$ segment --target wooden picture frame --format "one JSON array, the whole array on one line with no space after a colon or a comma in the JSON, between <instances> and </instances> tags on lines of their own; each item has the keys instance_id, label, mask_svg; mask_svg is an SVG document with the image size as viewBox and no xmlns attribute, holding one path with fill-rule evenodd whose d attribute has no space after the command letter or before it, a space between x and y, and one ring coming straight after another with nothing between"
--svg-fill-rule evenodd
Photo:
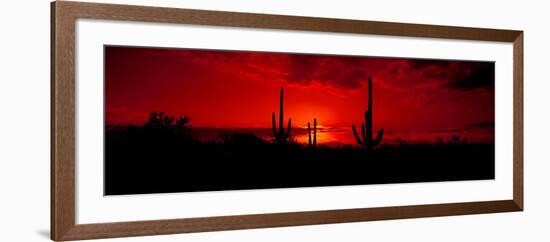
<instances>
[{"instance_id":1,"label":"wooden picture frame","mask_svg":"<svg viewBox=\"0 0 550 242\"><path fill-rule=\"evenodd\" d=\"M397 23L319 18L197 10L57 1L51 4L51 239L57 241L168 234L211 231L322 224L457 215L519 211L523 211L523 32L519 31ZM513 199L508 200L385 207L263 214L176 219L165 220L137 221L91 224L76 224L75 219L75 120L75 21L82 18L93 19L135 21L180 24L206 25L328 32L449 39L491 41L513 43L513 171Z\"/></svg>"}]
</instances>

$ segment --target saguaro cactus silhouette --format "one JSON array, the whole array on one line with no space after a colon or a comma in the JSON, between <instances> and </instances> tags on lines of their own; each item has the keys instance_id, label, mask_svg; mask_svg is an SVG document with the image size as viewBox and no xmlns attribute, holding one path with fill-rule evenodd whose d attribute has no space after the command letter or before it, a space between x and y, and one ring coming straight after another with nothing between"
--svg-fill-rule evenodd
<instances>
[{"instance_id":1,"label":"saguaro cactus silhouette","mask_svg":"<svg viewBox=\"0 0 550 242\"><path fill-rule=\"evenodd\" d=\"M352 124L353 133L358 144L370 150L376 146L381 142L383 136L384 130L383 128L379 130L377 135L375 139L373 139L373 123L372 119L373 115L372 100L372 80L370 76L368 79L368 109L364 113L365 123L361 123L361 137L357 132L355 125Z\"/></svg>"},{"instance_id":2,"label":"saguaro cactus silhouette","mask_svg":"<svg viewBox=\"0 0 550 242\"><path fill-rule=\"evenodd\" d=\"M313 141L312 143L311 126L309 121L308 124L308 146L311 147L315 148L316 146L316 142L317 124L317 120L318 119L314 118L313 139Z\"/></svg>"},{"instance_id":3,"label":"saguaro cactus silhouette","mask_svg":"<svg viewBox=\"0 0 550 242\"><path fill-rule=\"evenodd\" d=\"M279 129L277 129L275 112L272 113L272 129L275 143L280 144L284 144L289 142L290 140L291 124L291 118L289 118L286 132L285 133L284 123L283 125L284 119L284 108L283 104L284 100L284 90L285 89L281 88L280 93L280 101L279 122Z\"/></svg>"}]
</instances>

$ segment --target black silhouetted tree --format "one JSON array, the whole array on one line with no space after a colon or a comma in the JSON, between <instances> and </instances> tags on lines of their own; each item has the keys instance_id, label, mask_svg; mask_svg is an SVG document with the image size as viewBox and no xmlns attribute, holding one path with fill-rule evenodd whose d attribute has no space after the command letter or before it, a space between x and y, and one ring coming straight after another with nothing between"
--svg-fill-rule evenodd
<instances>
[{"instance_id":1,"label":"black silhouetted tree","mask_svg":"<svg viewBox=\"0 0 550 242\"><path fill-rule=\"evenodd\" d=\"M165 128L167 127L166 123L169 123L170 118L166 116L164 112L153 112L149 114L149 116L148 120L145 124L144 127L150 129L160 129Z\"/></svg>"},{"instance_id":2,"label":"black silhouetted tree","mask_svg":"<svg viewBox=\"0 0 550 242\"><path fill-rule=\"evenodd\" d=\"M178 135L186 136L191 137L191 127L190 123L191 119L192 118L185 116L177 118L175 124L175 130Z\"/></svg>"},{"instance_id":3,"label":"black silhouetted tree","mask_svg":"<svg viewBox=\"0 0 550 242\"><path fill-rule=\"evenodd\" d=\"M453 135L448 142L449 145L460 145L467 144L467 139L464 137L461 138L461 137L457 135Z\"/></svg>"},{"instance_id":4,"label":"black silhouetted tree","mask_svg":"<svg viewBox=\"0 0 550 242\"><path fill-rule=\"evenodd\" d=\"M144 128L149 133L154 135L171 136L175 136L180 138L184 138L191 139L191 126L190 124L191 118L186 116L182 116L176 119L174 116L169 116L164 113L166 112L151 112L149 115L148 121L145 123Z\"/></svg>"}]
</instances>

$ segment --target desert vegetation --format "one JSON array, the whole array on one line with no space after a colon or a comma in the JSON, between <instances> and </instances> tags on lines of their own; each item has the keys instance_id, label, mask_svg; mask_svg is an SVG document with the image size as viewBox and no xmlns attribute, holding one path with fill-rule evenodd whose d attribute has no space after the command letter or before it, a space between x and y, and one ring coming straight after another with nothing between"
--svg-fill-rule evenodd
<instances>
[{"instance_id":1,"label":"desert vegetation","mask_svg":"<svg viewBox=\"0 0 550 242\"><path fill-rule=\"evenodd\" d=\"M364 120L359 134L354 124L349 135L354 136L357 144L333 146L317 144L318 120L314 117L307 125L307 143L298 143L293 137L292 119L289 117L285 128L284 107L284 89L280 90L278 118L274 111L271 117L271 137L266 139L253 133L224 131L212 139L204 140L194 136L191 116L174 117L162 112L151 112L147 121L141 126L107 127L105 135L105 194L110 195L248 189L300 187L374 184L485 179L494 179L494 144L470 144L459 137L453 137L449 140L439 139L431 143L415 143L383 144L384 129L379 129L375 137L373 132L372 81L369 77L367 109L364 113Z\"/></svg>"}]
</instances>

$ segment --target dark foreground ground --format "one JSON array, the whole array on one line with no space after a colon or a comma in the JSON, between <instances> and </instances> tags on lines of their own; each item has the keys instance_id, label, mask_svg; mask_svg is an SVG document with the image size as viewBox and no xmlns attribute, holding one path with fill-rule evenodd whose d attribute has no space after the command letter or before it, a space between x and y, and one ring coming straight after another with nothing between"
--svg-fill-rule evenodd
<instances>
[{"instance_id":1,"label":"dark foreground ground","mask_svg":"<svg viewBox=\"0 0 550 242\"><path fill-rule=\"evenodd\" d=\"M246 134L227 135L216 141L203 142L181 137L173 137L107 132L105 143L105 195L184 192L253 189L327 186L421 182L494 179L494 144L411 144L395 146L381 146L370 152L364 149L352 146L336 148L322 147L311 149L301 145L276 145Z\"/></svg>"}]
</instances>

